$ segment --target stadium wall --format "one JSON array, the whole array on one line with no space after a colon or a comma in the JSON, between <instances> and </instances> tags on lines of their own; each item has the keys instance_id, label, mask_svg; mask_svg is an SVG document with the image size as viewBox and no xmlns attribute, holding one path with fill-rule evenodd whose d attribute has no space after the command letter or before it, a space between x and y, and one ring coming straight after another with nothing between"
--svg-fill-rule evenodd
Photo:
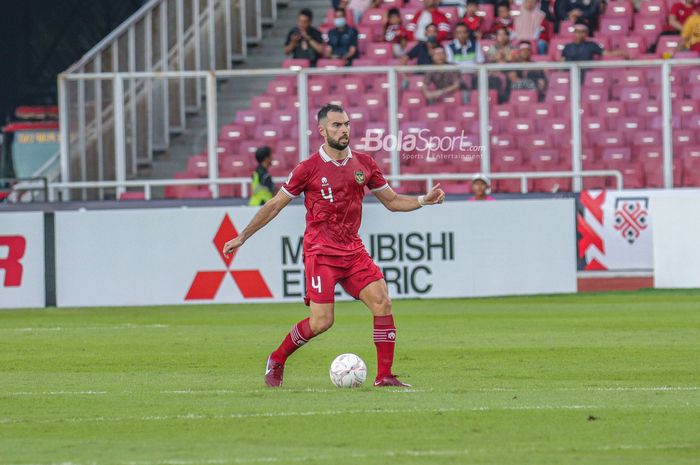
<instances>
[{"instance_id":1,"label":"stadium wall","mask_svg":"<svg viewBox=\"0 0 700 465\"><path fill-rule=\"evenodd\" d=\"M655 265L654 284L655 288L695 288L700 287L700 243L697 238L700 230L700 205L697 198L682 196L668 196L654 198L653 204L655 219L653 255Z\"/></svg>"},{"instance_id":2,"label":"stadium wall","mask_svg":"<svg viewBox=\"0 0 700 465\"><path fill-rule=\"evenodd\" d=\"M110 306L203 303L299 302L304 292L301 241L304 225L304 208L300 205L291 205L270 225L255 236L230 260L220 254L224 242L247 224L257 209L246 207L137 209L90 211L60 211L55 213L55 268L56 302L58 306ZM426 208L410 214L390 214L379 204L366 204L361 235L368 249L385 273L392 298L416 298L461 297L576 292L576 265L574 227L574 198L474 203L468 202L449 202L439 208ZM33 214L35 223L23 224L20 215L4 213L2 223L8 231L26 228L26 233L36 244L21 262L31 272L21 298L7 299L7 288L0 288L0 307L43 306L47 295L44 279L43 219L41 213ZM347 295L339 293L338 299L349 299Z\"/></svg>"}]
</instances>

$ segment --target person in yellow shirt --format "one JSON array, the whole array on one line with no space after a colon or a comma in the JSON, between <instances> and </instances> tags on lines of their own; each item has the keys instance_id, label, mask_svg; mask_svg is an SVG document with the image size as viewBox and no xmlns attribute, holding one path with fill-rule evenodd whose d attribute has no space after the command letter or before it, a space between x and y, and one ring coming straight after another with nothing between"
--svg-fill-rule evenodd
<instances>
[{"instance_id":1,"label":"person in yellow shirt","mask_svg":"<svg viewBox=\"0 0 700 465\"><path fill-rule=\"evenodd\" d=\"M700 6L697 6L693 14L685 20L681 34L681 35L685 43L685 48L691 51L700 52Z\"/></svg>"}]
</instances>

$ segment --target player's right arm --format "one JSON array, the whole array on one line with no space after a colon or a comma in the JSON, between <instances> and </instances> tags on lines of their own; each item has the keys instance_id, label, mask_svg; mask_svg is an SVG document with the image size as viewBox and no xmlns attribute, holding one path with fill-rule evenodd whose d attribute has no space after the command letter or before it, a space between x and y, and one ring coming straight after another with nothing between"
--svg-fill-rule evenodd
<instances>
[{"instance_id":1,"label":"player's right arm","mask_svg":"<svg viewBox=\"0 0 700 465\"><path fill-rule=\"evenodd\" d=\"M223 251L224 255L231 255L235 250L243 245L245 241L275 218L279 212L295 198L299 196L305 190L306 184L309 178L309 171L308 164L301 162L290 174L287 180L281 187L273 198L265 203L242 232L238 236L227 242L224 246Z\"/></svg>"},{"instance_id":2,"label":"player's right arm","mask_svg":"<svg viewBox=\"0 0 700 465\"><path fill-rule=\"evenodd\" d=\"M293 198L279 190L275 196L261 207L247 226L238 236L229 241L224 245L223 252L227 256L231 254L245 243L245 241L276 217L279 212L288 204L289 204Z\"/></svg>"}]
</instances>

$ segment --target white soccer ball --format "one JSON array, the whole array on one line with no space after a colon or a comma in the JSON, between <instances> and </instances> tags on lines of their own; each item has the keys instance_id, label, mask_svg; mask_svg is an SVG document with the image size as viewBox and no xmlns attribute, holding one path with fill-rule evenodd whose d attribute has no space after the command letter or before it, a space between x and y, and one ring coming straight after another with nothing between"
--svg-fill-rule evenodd
<instances>
[{"instance_id":1,"label":"white soccer ball","mask_svg":"<svg viewBox=\"0 0 700 465\"><path fill-rule=\"evenodd\" d=\"M330 378L335 386L345 388L359 387L366 379L367 375L367 368L365 362L358 356L354 354L342 354L335 358L331 364L329 372Z\"/></svg>"}]
</instances>

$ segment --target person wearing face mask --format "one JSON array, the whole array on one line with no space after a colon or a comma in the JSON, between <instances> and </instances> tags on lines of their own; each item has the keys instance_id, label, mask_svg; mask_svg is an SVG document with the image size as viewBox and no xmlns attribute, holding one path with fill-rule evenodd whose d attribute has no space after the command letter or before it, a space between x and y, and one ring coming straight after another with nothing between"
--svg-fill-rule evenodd
<instances>
[{"instance_id":1,"label":"person wearing face mask","mask_svg":"<svg viewBox=\"0 0 700 465\"><path fill-rule=\"evenodd\" d=\"M439 45L438 40L438 27L434 24L428 24L425 29L425 40L418 42L408 53L401 57L401 64L406 65L410 59L416 59L418 65L428 65L433 64L432 55L433 49Z\"/></svg>"},{"instance_id":2,"label":"person wearing face mask","mask_svg":"<svg viewBox=\"0 0 700 465\"><path fill-rule=\"evenodd\" d=\"M329 47L326 54L327 58L339 58L345 60L346 66L350 66L353 59L357 57L358 45L358 33L356 29L347 25L346 12L344 8L335 8L334 25L335 27L328 32L328 41Z\"/></svg>"},{"instance_id":3,"label":"person wearing face mask","mask_svg":"<svg viewBox=\"0 0 700 465\"><path fill-rule=\"evenodd\" d=\"M416 13L413 19L406 25L407 33L407 37L408 41L423 41L427 40L426 33L428 25L434 25L437 31L436 36L438 44L448 39L450 35L450 23L448 19L438 8L440 0L423 0L424 9Z\"/></svg>"}]
</instances>

